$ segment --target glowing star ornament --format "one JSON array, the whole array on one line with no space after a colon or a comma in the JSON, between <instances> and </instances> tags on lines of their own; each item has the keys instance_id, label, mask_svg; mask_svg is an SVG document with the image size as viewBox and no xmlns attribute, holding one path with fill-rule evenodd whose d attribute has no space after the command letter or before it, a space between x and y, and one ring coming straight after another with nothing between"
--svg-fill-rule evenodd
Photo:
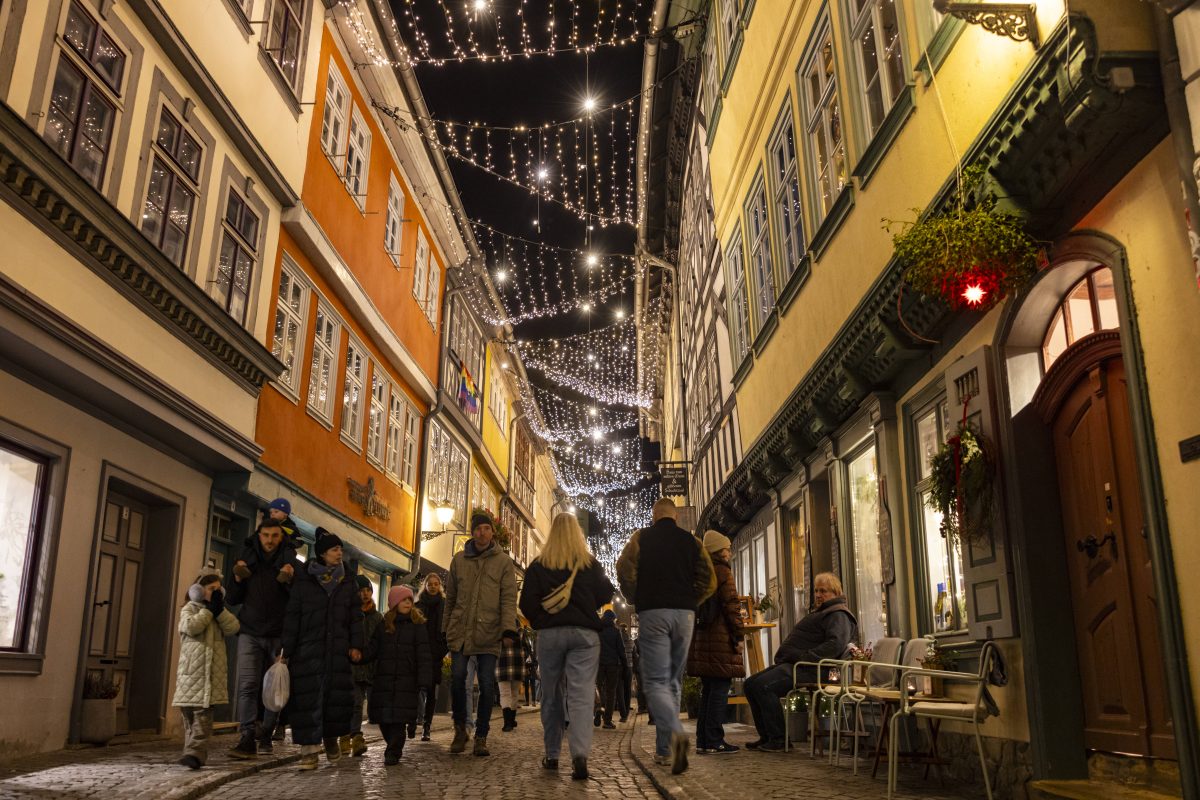
<instances>
[{"instance_id":1,"label":"glowing star ornament","mask_svg":"<svg viewBox=\"0 0 1200 800\"><path fill-rule=\"evenodd\" d=\"M987 294L986 290L981 286L977 284L970 284L962 291L962 297L968 306L973 308L977 308L981 306Z\"/></svg>"}]
</instances>

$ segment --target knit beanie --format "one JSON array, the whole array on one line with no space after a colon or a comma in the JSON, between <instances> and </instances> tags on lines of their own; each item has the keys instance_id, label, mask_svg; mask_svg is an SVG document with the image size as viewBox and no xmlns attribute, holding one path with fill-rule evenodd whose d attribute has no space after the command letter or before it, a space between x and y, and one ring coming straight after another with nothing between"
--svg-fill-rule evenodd
<instances>
[{"instance_id":1,"label":"knit beanie","mask_svg":"<svg viewBox=\"0 0 1200 800\"><path fill-rule=\"evenodd\" d=\"M397 606L404 599L412 599L414 595L412 589L406 585L396 585L391 588L388 593L387 600L389 610Z\"/></svg>"},{"instance_id":2,"label":"knit beanie","mask_svg":"<svg viewBox=\"0 0 1200 800\"><path fill-rule=\"evenodd\" d=\"M369 589L373 590L373 586L369 578L363 575L358 575L355 580L358 589Z\"/></svg>"},{"instance_id":3,"label":"knit beanie","mask_svg":"<svg viewBox=\"0 0 1200 800\"><path fill-rule=\"evenodd\" d=\"M475 529L482 525L486 524L494 526L494 522L490 515L483 513L477 513L471 516L470 531L473 533Z\"/></svg>"},{"instance_id":4,"label":"knit beanie","mask_svg":"<svg viewBox=\"0 0 1200 800\"><path fill-rule=\"evenodd\" d=\"M318 528L315 543L315 553L318 558L322 557L326 551L334 547L342 547L343 543L341 539L334 534L330 533L322 528Z\"/></svg>"},{"instance_id":5,"label":"knit beanie","mask_svg":"<svg viewBox=\"0 0 1200 800\"><path fill-rule=\"evenodd\" d=\"M268 508L281 511L285 514L290 515L291 511L291 506L289 501L285 498L276 498L270 502Z\"/></svg>"},{"instance_id":6,"label":"knit beanie","mask_svg":"<svg viewBox=\"0 0 1200 800\"><path fill-rule=\"evenodd\" d=\"M703 541L703 546L707 552L712 553L731 547L731 542L729 538L714 530L709 530L704 534Z\"/></svg>"}]
</instances>

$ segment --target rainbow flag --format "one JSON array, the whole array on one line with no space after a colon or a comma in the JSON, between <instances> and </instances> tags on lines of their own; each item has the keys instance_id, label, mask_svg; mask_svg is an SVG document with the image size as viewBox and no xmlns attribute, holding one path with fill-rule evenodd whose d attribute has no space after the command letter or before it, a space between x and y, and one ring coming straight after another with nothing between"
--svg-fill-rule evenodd
<instances>
[{"instance_id":1,"label":"rainbow flag","mask_svg":"<svg viewBox=\"0 0 1200 800\"><path fill-rule=\"evenodd\" d=\"M465 364L460 365L460 384L457 399L461 407L467 412L471 414L477 413L479 409L479 397L478 390Z\"/></svg>"}]
</instances>

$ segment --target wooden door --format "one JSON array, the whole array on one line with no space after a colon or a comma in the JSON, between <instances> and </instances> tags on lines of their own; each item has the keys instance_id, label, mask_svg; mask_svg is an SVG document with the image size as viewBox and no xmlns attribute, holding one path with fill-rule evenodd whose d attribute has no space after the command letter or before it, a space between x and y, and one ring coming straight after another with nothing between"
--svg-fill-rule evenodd
<instances>
[{"instance_id":1,"label":"wooden door","mask_svg":"<svg viewBox=\"0 0 1200 800\"><path fill-rule=\"evenodd\" d=\"M1174 741L1169 719L1148 549L1143 534L1143 523L1124 368L1120 354L1110 354L1091 363L1059 396L1063 399L1050 420L1056 456L1085 715L1085 742L1092 749L1175 758ZM1063 359L1063 367L1079 363L1079 359Z\"/></svg>"},{"instance_id":2,"label":"wooden door","mask_svg":"<svg viewBox=\"0 0 1200 800\"><path fill-rule=\"evenodd\" d=\"M108 493L103 511L99 557L92 599L87 662L87 673L118 681L121 688L117 698L117 733L129 732L128 698L130 681L136 679L133 672L137 611L145 548L147 508L116 493Z\"/></svg>"}]
</instances>

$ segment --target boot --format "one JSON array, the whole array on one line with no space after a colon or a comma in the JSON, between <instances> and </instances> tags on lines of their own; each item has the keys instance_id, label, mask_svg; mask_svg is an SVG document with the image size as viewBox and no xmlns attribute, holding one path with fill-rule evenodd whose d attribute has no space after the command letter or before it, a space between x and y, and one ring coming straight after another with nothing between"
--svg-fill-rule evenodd
<instances>
[{"instance_id":1,"label":"boot","mask_svg":"<svg viewBox=\"0 0 1200 800\"><path fill-rule=\"evenodd\" d=\"M430 733L431 725L429 721L426 721L423 726L421 741L426 742L431 741Z\"/></svg>"},{"instance_id":2,"label":"boot","mask_svg":"<svg viewBox=\"0 0 1200 800\"><path fill-rule=\"evenodd\" d=\"M407 738L412 739L416 737L416 722L414 721L407 724Z\"/></svg>"},{"instance_id":3,"label":"boot","mask_svg":"<svg viewBox=\"0 0 1200 800\"><path fill-rule=\"evenodd\" d=\"M464 753L466 746L469 739L465 723L461 723L455 722L455 734L450 747L450 753L455 754Z\"/></svg>"},{"instance_id":4,"label":"boot","mask_svg":"<svg viewBox=\"0 0 1200 800\"><path fill-rule=\"evenodd\" d=\"M485 757L491 755L487 747L487 737L479 737L477 736L474 741L473 755L479 757Z\"/></svg>"},{"instance_id":5,"label":"boot","mask_svg":"<svg viewBox=\"0 0 1200 800\"><path fill-rule=\"evenodd\" d=\"M508 732L512 730L516 727L515 718L516 715L515 710L506 708L502 710L504 722L502 729L503 732Z\"/></svg>"},{"instance_id":6,"label":"boot","mask_svg":"<svg viewBox=\"0 0 1200 800\"><path fill-rule=\"evenodd\" d=\"M323 740L325 754L328 762L331 764L337 763L342 754L341 745L338 737L330 737Z\"/></svg>"},{"instance_id":7,"label":"boot","mask_svg":"<svg viewBox=\"0 0 1200 800\"><path fill-rule=\"evenodd\" d=\"M236 759L245 760L257 758L257 748L253 732L247 732L242 734L237 745L228 752L230 756Z\"/></svg>"},{"instance_id":8,"label":"boot","mask_svg":"<svg viewBox=\"0 0 1200 800\"><path fill-rule=\"evenodd\" d=\"M587 758L582 756L572 757L572 764L573 768L572 775L572 780L586 780L589 776L587 765Z\"/></svg>"},{"instance_id":9,"label":"boot","mask_svg":"<svg viewBox=\"0 0 1200 800\"><path fill-rule=\"evenodd\" d=\"M362 733L356 733L351 739L351 745L350 752L353 757L361 757L366 754L368 748Z\"/></svg>"},{"instance_id":10,"label":"boot","mask_svg":"<svg viewBox=\"0 0 1200 800\"><path fill-rule=\"evenodd\" d=\"M349 755L352 750L352 744L353 736L350 735L339 736L337 741L338 749L340 755Z\"/></svg>"},{"instance_id":11,"label":"boot","mask_svg":"<svg viewBox=\"0 0 1200 800\"><path fill-rule=\"evenodd\" d=\"M399 763L402 756L405 740L404 730L401 729L398 736L394 736L392 741L388 742L385 749L384 762L384 766L393 766Z\"/></svg>"}]
</instances>

